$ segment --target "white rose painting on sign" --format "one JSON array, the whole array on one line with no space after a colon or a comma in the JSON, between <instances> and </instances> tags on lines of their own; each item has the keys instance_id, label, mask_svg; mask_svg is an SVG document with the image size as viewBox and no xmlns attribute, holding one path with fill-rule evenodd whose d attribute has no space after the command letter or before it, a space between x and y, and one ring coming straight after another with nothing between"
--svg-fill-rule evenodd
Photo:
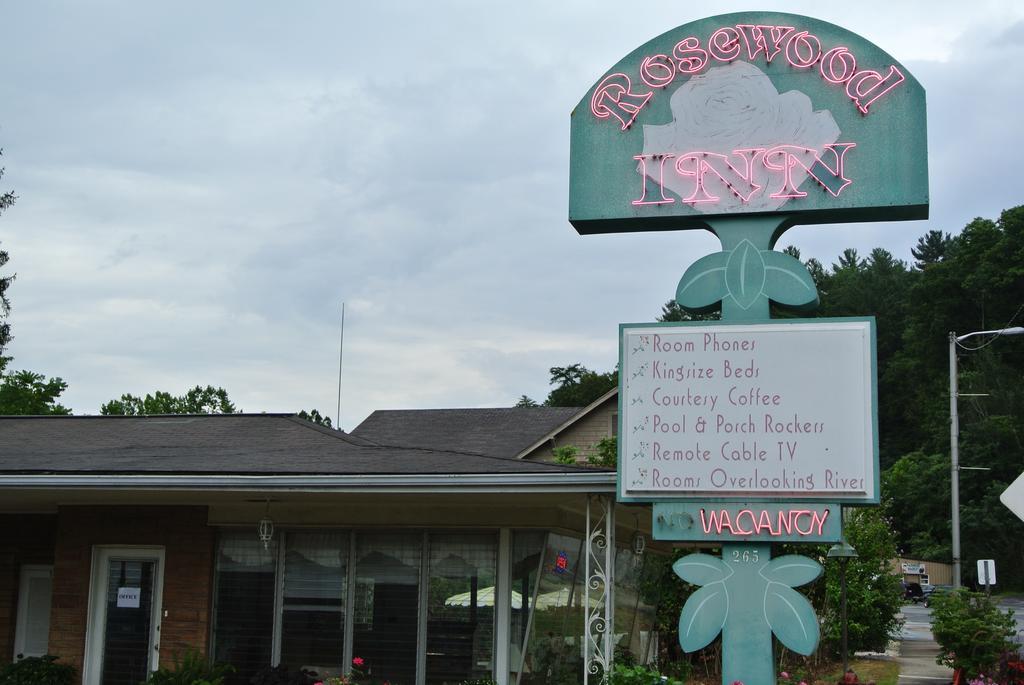
<instances>
[{"instance_id":1,"label":"white rose painting on sign","mask_svg":"<svg viewBox=\"0 0 1024 685\"><path fill-rule=\"evenodd\" d=\"M673 121L662 125L643 125L644 145L636 170L645 178L648 198L633 204L658 204L672 201L667 190L702 213L721 213L733 210L774 212L791 200L807 196L807 188L800 189L809 176L819 189L837 196L850 182L843 174L844 156L855 144L838 142L841 133L830 111L814 111L809 96L794 89L780 94L768 76L755 65L739 61L691 77L672 94L669 104ZM656 196L660 185L661 199Z\"/></svg>"}]
</instances>

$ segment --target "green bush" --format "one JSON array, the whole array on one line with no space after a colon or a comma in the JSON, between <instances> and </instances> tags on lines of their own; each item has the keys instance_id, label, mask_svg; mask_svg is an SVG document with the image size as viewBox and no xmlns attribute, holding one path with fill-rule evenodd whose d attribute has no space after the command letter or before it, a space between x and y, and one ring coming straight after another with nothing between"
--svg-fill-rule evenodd
<instances>
[{"instance_id":1,"label":"green bush","mask_svg":"<svg viewBox=\"0 0 1024 685\"><path fill-rule=\"evenodd\" d=\"M285 664L280 664L276 666L267 666L259 670L250 680L251 685L312 685L319 680L317 673L298 668L292 668Z\"/></svg>"},{"instance_id":2,"label":"green bush","mask_svg":"<svg viewBox=\"0 0 1024 685\"><path fill-rule=\"evenodd\" d=\"M616 664L613 668L609 681L609 685L684 685L684 681L662 675L658 670L641 665L628 666L621 664Z\"/></svg>"},{"instance_id":3,"label":"green bush","mask_svg":"<svg viewBox=\"0 0 1024 685\"><path fill-rule=\"evenodd\" d=\"M570 465L576 464L578 452L578 447L571 445L564 446L553 448L552 453L556 463Z\"/></svg>"},{"instance_id":4,"label":"green bush","mask_svg":"<svg viewBox=\"0 0 1024 685\"><path fill-rule=\"evenodd\" d=\"M58 657L50 655L39 657L29 657L0 667L0 685L71 685L74 679L76 671L74 667L66 664L56 664Z\"/></svg>"},{"instance_id":5,"label":"green bush","mask_svg":"<svg viewBox=\"0 0 1024 685\"><path fill-rule=\"evenodd\" d=\"M145 681L146 685L223 685L225 677L235 670L231 665L211 662L204 656L194 649L189 649L182 655L174 655L172 668L162 667L150 674L149 678Z\"/></svg>"},{"instance_id":6,"label":"green bush","mask_svg":"<svg viewBox=\"0 0 1024 685\"><path fill-rule=\"evenodd\" d=\"M846 561L847 593L848 647L850 653L857 651L884 651L889 641L899 632L903 622L899 617L903 594L900 577L892 572L889 563L897 554L893 526L879 507L850 510L843 524L843 531L849 543L857 550L858 557ZM818 583L808 589L811 601L822 623L821 649L823 654L838 656L841 650L841 637L842 625L840 609L842 560L826 558L827 546L820 553L825 569L824 584ZM805 545L799 545L793 551L808 556L816 556Z\"/></svg>"},{"instance_id":7,"label":"green bush","mask_svg":"<svg viewBox=\"0 0 1024 685\"><path fill-rule=\"evenodd\" d=\"M617 438L613 436L603 438L594 445L592 454L588 456L588 463L593 466L614 468L617 464Z\"/></svg>"},{"instance_id":8,"label":"green bush","mask_svg":"<svg viewBox=\"0 0 1024 685\"><path fill-rule=\"evenodd\" d=\"M961 588L955 592L934 595L930 600L932 611L932 632L941 649L937 662L962 671L968 678L994 673L1006 653L1016 648L1012 640L1017 632L1012 610L1004 614L986 595Z\"/></svg>"}]
</instances>

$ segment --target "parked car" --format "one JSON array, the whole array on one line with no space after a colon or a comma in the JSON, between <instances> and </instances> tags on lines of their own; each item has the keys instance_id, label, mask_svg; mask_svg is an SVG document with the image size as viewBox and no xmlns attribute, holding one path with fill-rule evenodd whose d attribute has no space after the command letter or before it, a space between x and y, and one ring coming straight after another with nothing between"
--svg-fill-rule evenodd
<instances>
[{"instance_id":1,"label":"parked car","mask_svg":"<svg viewBox=\"0 0 1024 685\"><path fill-rule=\"evenodd\" d=\"M924 594L923 601L925 607L929 607L931 598L938 595L946 594L952 591L952 586L948 585L933 585L931 589Z\"/></svg>"},{"instance_id":2,"label":"parked car","mask_svg":"<svg viewBox=\"0 0 1024 685\"><path fill-rule=\"evenodd\" d=\"M921 600L924 596L923 588L919 583L915 582L904 583L904 600L911 601L915 603Z\"/></svg>"}]
</instances>

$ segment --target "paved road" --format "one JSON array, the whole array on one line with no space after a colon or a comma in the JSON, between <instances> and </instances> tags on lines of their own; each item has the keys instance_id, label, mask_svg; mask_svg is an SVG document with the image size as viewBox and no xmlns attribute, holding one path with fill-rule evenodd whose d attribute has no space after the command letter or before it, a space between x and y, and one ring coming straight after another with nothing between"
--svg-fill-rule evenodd
<instances>
[{"instance_id":1,"label":"paved road","mask_svg":"<svg viewBox=\"0 0 1024 685\"><path fill-rule=\"evenodd\" d=\"M953 673L951 669L938 665L935 661L939 649L933 638L931 630L931 610L920 605L905 605L902 611L905 621L901 637L899 660L900 666L899 685L942 685L952 682Z\"/></svg>"},{"instance_id":2,"label":"paved road","mask_svg":"<svg viewBox=\"0 0 1024 685\"><path fill-rule=\"evenodd\" d=\"M1024 657L1024 597L1015 597L1000 600L998 604L999 608L1005 611L1009 609L1013 610L1017 626L1017 631L1016 640L1020 647L1019 651Z\"/></svg>"},{"instance_id":3,"label":"paved road","mask_svg":"<svg viewBox=\"0 0 1024 685\"><path fill-rule=\"evenodd\" d=\"M934 663L939 649L933 638L931 630L931 610L921 605L910 604L903 607L902 611L905 621L901 637L899 659L901 667L898 685L943 685L952 681L952 670ZM1021 652L1024 656L1024 597L1003 599L998 604L1001 610L1013 609L1018 629L1017 641L1021 646Z\"/></svg>"}]
</instances>

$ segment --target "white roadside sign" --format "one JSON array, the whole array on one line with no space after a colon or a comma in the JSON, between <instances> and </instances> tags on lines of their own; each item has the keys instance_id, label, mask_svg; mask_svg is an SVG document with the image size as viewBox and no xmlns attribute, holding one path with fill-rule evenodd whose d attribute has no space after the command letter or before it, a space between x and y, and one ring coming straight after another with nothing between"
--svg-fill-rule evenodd
<instances>
[{"instance_id":1,"label":"white roadside sign","mask_svg":"<svg viewBox=\"0 0 1024 685\"><path fill-rule=\"evenodd\" d=\"M995 566L995 561L990 559L985 560L979 559L977 562L978 583L982 585L993 585L997 584Z\"/></svg>"},{"instance_id":2,"label":"white roadside sign","mask_svg":"<svg viewBox=\"0 0 1024 685\"><path fill-rule=\"evenodd\" d=\"M1001 502L1013 513L1022 520L1024 520L1024 472L1000 495Z\"/></svg>"},{"instance_id":3,"label":"white roadside sign","mask_svg":"<svg viewBox=\"0 0 1024 685\"><path fill-rule=\"evenodd\" d=\"M878 500L874 351L874 328L872 319L824 319L782 323L697 325L625 324L620 327L619 491L622 499L640 501L679 499L804 499L872 503Z\"/></svg>"}]
</instances>

